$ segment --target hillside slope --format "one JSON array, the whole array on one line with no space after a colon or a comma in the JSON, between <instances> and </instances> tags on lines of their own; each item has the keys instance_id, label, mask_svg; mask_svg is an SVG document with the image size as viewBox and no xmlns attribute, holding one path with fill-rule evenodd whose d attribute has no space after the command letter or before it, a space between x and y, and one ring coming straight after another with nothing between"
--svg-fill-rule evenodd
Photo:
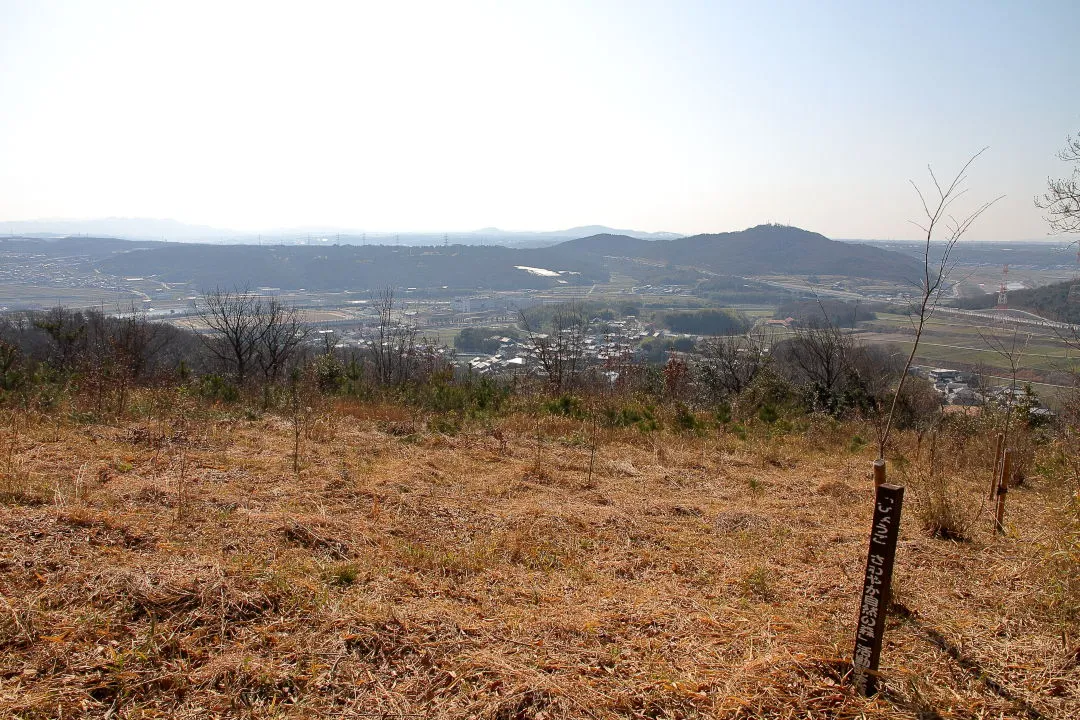
<instances>
[{"instance_id":1,"label":"hillside slope","mask_svg":"<svg viewBox=\"0 0 1080 720\"><path fill-rule=\"evenodd\" d=\"M646 241L625 236L603 234L566 242L546 250L568 254L572 252L596 255L638 257L679 266L697 267L728 275L807 274L835 275L895 281L913 280L918 277L920 266L916 260L902 254L865 245L833 241L820 234L788 226L761 225L743 231L700 235L669 240Z\"/></svg>"},{"instance_id":2,"label":"hillside slope","mask_svg":"<svg viewBox=\"0 0 1080 720\"><path fill-rule=\"evenodd\" d=\"M1037 477L1008 495L1009 535L995 538L983 513L968 542L935 540L918 527L919 485L905 502L892 612L882 664L888 691L875 699L861 698L846 682L872 508L871 449L849 450L852 435L873 429L825 424L785 436L766 427L741 439L732 432L644 434L636 429L602 431L593 459L577 419L510 415L448 435L429 429L409 407L347 403L321 410L302 440L301 470L291 469L292 428L285 417L209 411L78 426L21 418L14 464L0 509L0 673L0 716L9 717L331 718L396 715L441 718L799 718L1069 717L1080 696L1074 626L1061 624L1041 573L1049 555L1046 542L1066 497ZM984 503L988 452L970 443L950 446L939 461L964 509ZM900 434L902 453L915 453L916 439ZM539 470L535 436L544 436Z\"/></svg>"},{"instance_id":3,"label":"hillside slope","mask_svg":"<svg viewBox=\"0 0 1080 720\"><path fill-rule=\"evenodd\" d=\"M897 253L867 246L833 241L820 234L791 227L762 225L742 232L700 235L673 242L673 261L680 264L705 263L715 269L738 268L738 273L748 275L778 273L840 275L898 281L917 278L920 267L918 263Z\"/></svg>"},{"instance_id":4,"label":"hillside slope","mask_svg":"<svg viewBox=\"0 0 1080 720\"><path fill-rule=\"evenodd\" d=\"M1070 302L1070 290L1078 282L1071 280L1039 287L1008 292L1008 305L1010 309L1025 310L1049 319L1061 322L1080 323L1080 296L1074 295ZM965 299L960 302L959 306L966 309L986 309L995 307L997 300L997 293L988 293L983 296Z\"/></svg>"}]
</instances>

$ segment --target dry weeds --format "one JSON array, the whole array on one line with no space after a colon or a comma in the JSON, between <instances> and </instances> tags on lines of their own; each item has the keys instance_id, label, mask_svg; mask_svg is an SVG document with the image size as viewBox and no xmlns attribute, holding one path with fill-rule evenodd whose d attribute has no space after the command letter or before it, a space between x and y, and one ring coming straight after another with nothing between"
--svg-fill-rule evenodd
<instances>
[{"instance_id":1,"label":"dry weeds","mask_svg":"<svg viewBox=\"0 0 1080 720\"><path fill-rule=\"evenodd\" d=\"M536 468L535 422L521 415L470 426L455 436L434 432L413 412L393 406L348 405L326 414L294 473L292 429L285 418L190 418L182 439L158 421L72 428L25 421L0 441L9 448L0 523L0 716L17 718L390 717L473 718L647 718L1074 717L1080 702L1080 656L1074 600L1053 595L1044 577L1065 493L1036 475L1008 498L1008 535L995 539L988 516L972 524L966 541L935 540L917 522L918 487L909 494L898 556L895 601L882 658L887 691L874 699L859 698L845 682L871 511L870 448L849 450L855 427L816 428L801 435L684 434L599 431L594 463L579 420L546 418L540 472ZM955 490L977 509L986 487L961 474ZM180 451L186 460L186 494L177 495Z\"/></svg>"}]
</instances>

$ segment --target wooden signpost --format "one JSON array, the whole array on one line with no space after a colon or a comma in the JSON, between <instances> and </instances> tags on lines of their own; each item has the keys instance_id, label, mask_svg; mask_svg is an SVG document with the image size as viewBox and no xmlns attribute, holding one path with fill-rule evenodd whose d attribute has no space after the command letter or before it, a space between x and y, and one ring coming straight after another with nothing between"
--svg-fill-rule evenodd
<instances>
[{"instance_id":1,"label":"wooden signpost","mask_svg":"<svg viewBox=\"0 0 1080 720\"><path fill-rule=\"evenodd\" d=\"M853 659L855 688L863 695L870 696L876 693L879 662L891 585L904 491L902 486L885 483L876 486L876 501L856 634Z\"/></svg>"}]
</instances>

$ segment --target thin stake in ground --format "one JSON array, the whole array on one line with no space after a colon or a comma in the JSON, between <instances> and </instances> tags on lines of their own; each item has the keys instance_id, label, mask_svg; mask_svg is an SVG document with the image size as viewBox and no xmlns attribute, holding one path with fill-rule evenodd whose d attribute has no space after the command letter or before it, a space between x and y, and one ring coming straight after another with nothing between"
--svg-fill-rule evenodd
<instances>
[{"instance_id":1,"label":"thin stake in ground","mask_svg":"<svg viewBox=\"0 0 1080 720\"><path fill-rule=\"evenodd\" d=\"M999 534L1004 534L1005 530L1004 523L1005 501L1008 490L1011 477L1013 460L1013 451L1010 449L1006 449L1002 461L1002 470L999 483L997 489L997 503L995 517L995 531Z\"/></svg>"}]
</instances>

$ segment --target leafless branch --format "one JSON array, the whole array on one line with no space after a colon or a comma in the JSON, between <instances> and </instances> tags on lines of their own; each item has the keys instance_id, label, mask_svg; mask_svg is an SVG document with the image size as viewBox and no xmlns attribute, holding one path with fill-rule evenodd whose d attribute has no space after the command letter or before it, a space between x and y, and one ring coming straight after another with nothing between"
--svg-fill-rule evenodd
<instances>
[{"instance_id":1,"label":"leafless branch","mask_svg":"<svg viewBox=\"0 0 1080 720\"><path fill-rule=\"evenodd\" d=\"M928 168L931 180L938 195L937 203L932 208L916 183L911 181L922 206L925 217L925 226L917 223L926 234L923 255L923 276L920 290L921 298L914 317L915 337L891 402L887 418L879 437L879 459L884 459L885 448L893 426L898 400L917 351L926 323L940 302L948 278L953 266L953 254L956 244L970 228L973 222L1001 198L997 198L978 207L958 222L947 220L947 209L967 191L962 187L970 167L988 148L984 148L972 156L948 184L943 187L932 169ZM931 250L936 234L943 224L945 226L944 243L940 257L936 262L931 259Z\"/></svg>"}]
</instances>

